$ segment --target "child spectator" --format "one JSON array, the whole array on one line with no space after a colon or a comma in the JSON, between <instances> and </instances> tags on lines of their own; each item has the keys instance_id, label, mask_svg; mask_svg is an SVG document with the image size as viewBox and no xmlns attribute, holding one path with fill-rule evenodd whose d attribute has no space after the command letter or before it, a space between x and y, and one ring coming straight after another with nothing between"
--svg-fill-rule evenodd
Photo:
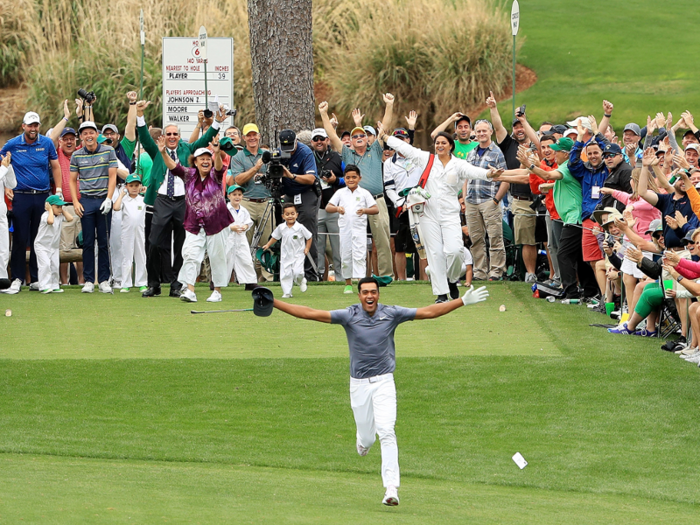
<instances>
[{"instance_id":1,"label":"child spectator","mask_svg":"<svg viewBox=\"0 0 700 525\"><path fill-rule=\"evenodd\" d=\"M345 167L344 174L346 187L338 190L331 198L326 208L327 213L339 213L340 248L342 265L341 271L346 283L344 294L352 294L352 278L359 279L365 277L367 252L366 244L367 236L367 215L374 215L379 213L375 200L369 191L359 187L361 176L360 169L352 164Z\"/></svg>"},{"instance_id":2,"label":"child spectator","mask_svg":"<svg viewBox=\"0 0 700 525\"><path fill-rule=\"evenodd\" d=\"M57 195L50 195L46 201L45 206L46 211L42 214L34 244L34 248L37 258L39 285L39 289L43 294L54 293L60 293L64 292L60 287L59 268L60 262L59 249L61 229L61 223L64 218L68 222L72 222L73 218L68 212L64 212L62 208L66 203Z\"/></svg>"},{"instance_id":3,"label":"child spectator","mask_svg":"<svg viewBox=\"0 0 700 525\"><path fill-rule=\"evenodd\" d=\"M7 267L10 255L9 234L7 215L7 207L5 203L5 188L12 189L16 188L16 178L11 163L11 154L9 151L0 163L0 279L8 279Z\"/></svg>"},{"instance_id":4,"label":"child spectator","mask_svg":"<svg viewBox=\"0 0 700 525\"><path fill-rule=\"evenodd\" d=\"M312 235L310 231L297 221L298 214L295 206L291 203L285 203L283 206L282 217L286 224L281 224L271 233L271 238L262 249L267 251L276 241L281 240L280 282L283 292L283 298L292 298L292 287L295 282L299 285L301 292L307 292L307 281L304 275L304 260L311 247Z\"/></svg>"},{"instance_id":5,"label":"child spectator","mask_svg":"<svg viewBox=\"0 0 700 525\"><path fill-rule=\"evenodd\" d=\"M239 284L245 284L247 290L254 288L257 282L257 278L246 233L253 224L249 211L240 205L244 191L241 186L235 184L228 187L227 192L229 202L227 206L234 220L229 227L230 233L228 237L226 246L227 272L229 279L233 270Z\"/></svg>"},{"instance_id":6,"label":"child spectator","mask_svg":"<svg viewBox=\"0 0 700 525\"><path fill-rule=\"evenodd\" d=\"M145 229L146 207L143 196L140 195L141 185L141 178L136 174L130 174L126 179L126 184L122 189L114 205L114 210L121 213L121 245L122 255L121 259L122 293L128 293L132 282L132 263L135 268L133 285L139 288L140 293L147 289L147 281L145 247Z\"/></svg>"}]
</instances>

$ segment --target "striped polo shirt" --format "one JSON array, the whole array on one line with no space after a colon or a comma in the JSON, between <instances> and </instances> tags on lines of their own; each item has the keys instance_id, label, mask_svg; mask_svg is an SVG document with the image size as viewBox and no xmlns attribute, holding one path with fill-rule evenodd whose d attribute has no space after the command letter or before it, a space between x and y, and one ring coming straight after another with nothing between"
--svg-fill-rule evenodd
<instances>
[{"instance_id":1,"label":"striped polo shirt","mask_svg":"<svg viewBox=\"0 0 700 525\"><path fill-rule=\"evenodd\" d=\"M84 147L75 151L71 157L70 166L70 173L77 172L80 183L80 192L81 196L90 197L107 197L109 178L109 169L118 167L116 154L113 148L109 146L98 145L94 152L90 152Z\"/></svg>"}]
</instances>

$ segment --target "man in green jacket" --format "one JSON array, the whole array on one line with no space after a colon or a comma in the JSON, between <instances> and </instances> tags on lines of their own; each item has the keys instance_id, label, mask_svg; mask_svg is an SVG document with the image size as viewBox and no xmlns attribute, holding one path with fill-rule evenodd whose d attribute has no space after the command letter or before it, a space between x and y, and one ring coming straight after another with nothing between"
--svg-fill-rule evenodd
<instances>
[{"instance_id":1,"label":"man in green jacket","mask_svg":"<svg viewBox=\"0 0 700 525\"><path fill-rule=\"evenodd\" d=\"M186 207L184 181L171 173L166 167L156 144L150 134L144 118L144 111L151 101L139 101L136 106L137 110L137 129L139 138L144 149L153 161L148 188L144 199L146 204L153 207L153 215L149 237L149 249L147 255L148 288L141 296L152 297L161 295L161 283L170 281L170 297L179 297L182 284L176 280L183 262L182 249L185 237L184 223ZM188 158L198 148L207 147L220 128L220 124L227 117L221 108L212 125L202 137L191 144L181 139L179 127L174 124L165 125L164 132L167 151L172 158L179 161L182 166L188 166ZM172 267L169 258L163 256L168 253L171 243L171 233L174 237L173 247L175 255Z\"/></svg>"}]
</instances>

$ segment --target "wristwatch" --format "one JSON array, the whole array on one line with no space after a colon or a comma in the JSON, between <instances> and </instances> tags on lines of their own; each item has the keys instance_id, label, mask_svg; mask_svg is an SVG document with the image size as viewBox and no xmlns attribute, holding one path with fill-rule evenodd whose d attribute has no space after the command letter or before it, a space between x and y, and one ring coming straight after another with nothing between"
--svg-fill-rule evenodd
<instances>
[{"instance_id":1,"label":"wristwatch","mask_svg":"<svg viewBox=\"0 0 700 525\"><path fill-rule=\"evenodd\" d=\"M296 174L293 174L292 180L294 180L298 177L297 176Z\"/></svg>"},{"instance_id":2,"label":"wristwatch","mask_svg":"<svg viewBox=\"0 0 700 525\"><path fill-rule=\"evenodd\" d=\"M530 167L529 165L529 170L531 171L535 169L535 164L533 163L531 163Z\"/></svg>"},{"instance_id":3,"label":"wristwatch","mask_svg":"<svg viewBox=\"0 0 700 525\"><path fill-rule=\"evenodd\" d=\"M676 278L677 282L679 282L680 283L683 279L684 277L681 275L679 275L677 279Z\"/></svg>"},{"instance_id":4,"label":"wristwatch","mask_svg":"<svg viewBox=\"0 0 700 525\"><path fill-rule=\"evenodd\" d=\"M495 204L498 205L500 204L500 201L498 199L494 198L492 199Z\"/></svg>"}]
</instances>

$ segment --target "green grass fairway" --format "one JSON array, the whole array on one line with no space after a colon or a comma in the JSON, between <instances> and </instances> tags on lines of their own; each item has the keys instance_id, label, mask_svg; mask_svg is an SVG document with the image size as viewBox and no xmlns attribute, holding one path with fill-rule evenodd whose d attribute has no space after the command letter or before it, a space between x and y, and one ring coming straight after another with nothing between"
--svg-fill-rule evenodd
<instances>
[{"instance_id":1,"label":"green grass fairway","mask_svg":"<svg viewBox=\"0 0 700 525\"><path fill-rule=\"evenodd\" d=\"M277 311L267 318L257 318L250 312L192 315L190 311L252 308L251 294L238 287L224 289L222 303L207 303L208 287L197 287L198 303L186 303L166 296L147 299L142 298L138 292L84 295L78 287L66 287L65 294L45 296L24 291L15 296L0 295L0 310L12 309L13 317L0 319L1 330L7 334L0 349L0 358L27 359L70 358L177 358L342 357L348 355L344 329L323 324L293 320ZM405 324L397 330L397 343L401 356L511 355L560 355L541 318L536 316L527 320L529 297L525 302L506 287L496 286L491 288L493 296L488 304L479 305L439 321ZM304 295L295 288L293 302L325 309L338 309L357 302L357 295L344 295L342 284L313 286ZM415 307L427 305L435 299L427 285L400 284L382 289L381 300L386 303ZM73 338L57 336L47 345L46 334L75 334ZM270 287L277 296L281 296L281 288L277 285ZM508 309L504 314L498 311L499 304L506 304ZM158 333L157 341L143 335ZM289 337L283 336L290 327Z\"/></svg>"},{"instance_id":2,"label":"green grass fairway","mask_svg":"<svg viewBox=\"0 0 700 525\"><path fill-rule=\"evenodd\" d=\"M566 523L694 523L700 510L697 423L700 419L699 369L659 350L659 341L611 335L588 324L606 320L582 307L535 300L525 283L494 283L488 302L459 310L444 319L404 324L397 332L398 435L402 472L401 507L383 508L378 442L364 459L355 454L353 417L349 406L347 349L342 329L293 319L277 312L265 319L248 314L190 315L191 306L169 298L143 300L135 294L83 296L75 288L57 297L25 292L13 297L0 296L0 308L12 307L14 315L3 319L0 379L0 523L434 523L555 524ZM340 307L354 299L341 293L342 285L311 286L307 294L296 294L293 300L321 308ZM382 290L383 302L422 306L432 299L427 284L399 284ZM228 288L220 305L196 304L201 309L248 307L248 292ZM520 451L530 464L520 471L510 457ZM177 332L165 339L163 329Z\"/></svg>"},{"instance_id":3,"label":"green grass fairway","mask_svg":"<svg viewBox=\"0 0 700 525\"><path fill-rule=\"evenodd\" d=\"M675 123L683 111L689 110L700 119L700 70L697 66L697 50L700 45L700 34L698 30L697 1L683 0L661 3L655 1L615 2L596 0L558 4L543 0L520 0L521 22L518 38L524 37L525 41L517 61L531 68L538 74L538 82L530 89L517 95L516 104L526 103L529 120L536 127L543 119L561 123L581 114L594 114L599 120L602 116L602 100L607 99L616 104L612 123L619 137L625 124L634 121L644 127L647 117L659 111L672 111ZM510 101L504 101L499 106L504 122L509 121L512 108ZM500 2L510 11L511 1Z\"/></svg>"}]
</instances>

